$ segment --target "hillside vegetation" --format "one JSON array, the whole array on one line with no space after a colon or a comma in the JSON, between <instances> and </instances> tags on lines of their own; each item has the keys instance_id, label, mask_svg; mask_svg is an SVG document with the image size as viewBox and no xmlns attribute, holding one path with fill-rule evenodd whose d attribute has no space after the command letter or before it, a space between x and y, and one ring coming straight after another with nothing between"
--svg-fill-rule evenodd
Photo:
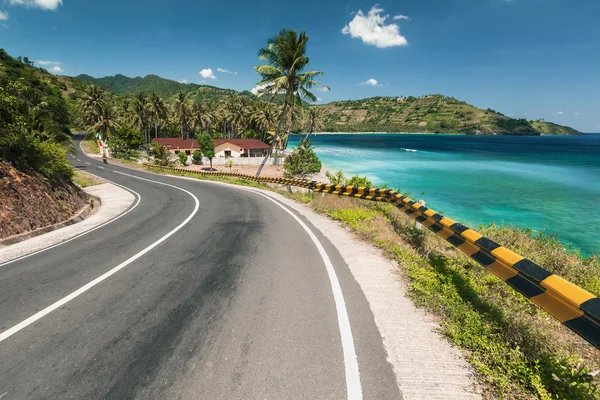
<instances>
[{"instance_id":1,"label":"hillside vegetation","mask_svg":"<svg viewBox=\"0 0 600 400\"><path fill-rule=\"evenodd\" d=\"M324 113L325 131L332 132L401 132L491 134L529 135L550 134L580 134L576 130L555 124L521 119L513 119L491 109L483 110L451 97L446 97L442 95L431 95L419 97L377 97L359 100L333 102L322 106Z\"/></svg>"},{"instance_id":2,"label":"hillside vegetation","mask_svg":"<svg viewBox=\"0 0 600 400\"><path fill-rule=\"evenodd\" d=\"M103 87L115 94L128 96L140 92L147 94L155 93L164 99L168 99L180 92L189 93L195 101L216 102L223 102L227 97L239 93L232 89L224 89L208 85L201 85L190 83L182 83L160 77L156 75L148 75L145 77L140 77L130 78L120 74L117 75L100 78L94 78L88 75L80 75L75 78L81 81L98 86ZM248 91L244 91L239 94L249 97L256 97Z\"/></svg>"},{"instance_id":3,"label":"hillside vegetation","mask_svg":"<svg viewBox=\"0 0 600 400\"><path fill-rule=\"evenodd\" d=\"M574 129L545 121L528 121L524 119L514 119L490 109L484 110L477 108L463 101L441 95L431 95L419 97L376 97L358 100L338 101L316 107L322 109L324 114L324 132L402 132L486 134L531 135L550 134L580 134ZM166 99L171 98L179 92L189 93L196 102L222 103L230 96L237 93L250 99L257 97L248 91L238 92L234 90L218 88L213 86L181 83L154 75L131 78L119 74L100 78L94 78L88 75L79 75L75 79L103 87L115 94L129 96L139 92L149 94L154 92ZM278 96L273 102L282 103L282 97Z\"/></svg>"}]
</instances>

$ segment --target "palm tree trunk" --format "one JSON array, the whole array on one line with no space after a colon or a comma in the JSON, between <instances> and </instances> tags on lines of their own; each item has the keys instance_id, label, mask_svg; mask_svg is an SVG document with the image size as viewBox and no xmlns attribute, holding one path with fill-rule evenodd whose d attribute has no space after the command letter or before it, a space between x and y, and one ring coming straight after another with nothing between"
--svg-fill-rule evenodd
<instances>
[{"instance_id":1,"label":"palm tree trunk","mask_svg":"<svg viewBox=\"0 0 600 400\"><path fill-rule=\"evenodd\" d=\"M263 160L257 171L256 177L259 178L262 171L269 157L271 156L274 145L276 143L280 133L284 119L285 119L288 103L284 101L284 106L280 119L277 130L270 146L270 148Z\"/></svg>"}]
</instances>

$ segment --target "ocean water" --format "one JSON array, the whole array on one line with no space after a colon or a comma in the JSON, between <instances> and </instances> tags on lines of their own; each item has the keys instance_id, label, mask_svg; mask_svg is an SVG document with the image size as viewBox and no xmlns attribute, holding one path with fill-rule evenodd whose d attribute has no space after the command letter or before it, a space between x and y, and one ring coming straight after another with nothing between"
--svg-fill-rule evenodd
<instances>
[{"instance_id":1,"label":"ocean water","mask_svg":"<svg viewBox=\"0 0 600 400\"><path fill-rule=\"evenodd\" d=\"M560 240L579 248L587 255L600 254L600 133L580 136L545 136L533 137L442 135L364 134L318 134L312 138L316 151L326 168L332 171L342 169L346 175L365 175L378 186L385 184L404 193L409 193L413 199L424 199L429 207L474 228L493 222L557 234ZM292 136L289 142L293 148L302 136Z\"/></svg>"}]
</instances>

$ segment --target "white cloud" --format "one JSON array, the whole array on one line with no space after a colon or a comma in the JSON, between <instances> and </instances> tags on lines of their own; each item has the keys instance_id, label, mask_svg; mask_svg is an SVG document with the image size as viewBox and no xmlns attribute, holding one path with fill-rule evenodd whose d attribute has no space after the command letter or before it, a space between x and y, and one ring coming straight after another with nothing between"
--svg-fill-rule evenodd
<instances>
[{"instance_id":1,"label":"white cloud","mask_svg":"<svg viewBox=\"0 0 600 400\"><path fill-rule=\"evenodd\" d=\"M581 115L580 114L579 112L576 112L572 115L577 116Z\"/></svg>"},{"instance_id":2,"label":"white cloud","mask_svg":"<svg viewBox=\"0 0 600 400\"><path fill-rule=\"evenodd\" d=\"M51 72L58 73L63 72L62 68L60 66L56 65L54 66L50 69Z\"/></svg>"},{"instance_id":3,"label":"white cloud","mask_svg":"<svg viewBox=\"0 0 600 400\"><path fill-rule=\"evenodd\" d=\"M230 71L222 68L217 68L217 71L223 73L231 73Z\"/></svg>"},{"instance_id":4,"label":"white cloud","mask_svg":"<svg viewBox=\"0 0 600 400\"><path fill-rule=\"evenodd\" d=\"M204 84L208 82L205 80L200 80L199 83Z\"/></svg>"},{"instance_id":5,"label":"white cloud","mask_svg":"<svg viewBox=\"0 0 600 400\"><path fill-rule=\"evenodd\" d=\"M28 7L38 7L42 9L49 10L55 10L58 6L63 4L63 0L9 0L11 5L22 5Z\"/></svg>"},{"instance_id":6,"label":"white cloud","mask_svg":"<svg viewBox=\"0 0 600 400\"><path fill-rule=\"evenodd\" d=\"M249 91L255 95L258 95L260 90L265 88L268 85L264 84L262 85L258 85L253 88Z\"/></svg>"},{"instance_id":7,"label":"white cloud","mask_svg":"<svg viewBox=\"0 0 600 400\"><path fill-rule=\"evenodd\" d=\"M317 98L317 102L321 102L323 100L321 98Z\"/></svg>"},{"instance_id":8,"label":"white cloud","mask_svg":"<svg viewBox=\"0 0 600 400\"><path fill-rule=\"evenodd\" d=\"M563 111L559 111L555 114L558 115L562 115L560 116L564 115L564 112Z\"/></svg>"},{"instance_id":9,"label":"white cloud","mask_svg":"<svg viewBox=\"0 0 600 400\"><path fill-rule=\"evenodd\" d=\"M239 72L234 72L235 75L239 74L237 73Z\"/></svg>"},{"instance_id":10,"label":"white cloud","mask_svg":"<svg viewBox=\"0 0 600 400\"><path fill-rule=\"evenodd\" d=\"M186 84L189 82L185 79L183 79L178 82L180 83Z\"/></svg>"},{"instance_id":11,"label":"white cloud","mask_svg":"<svg viewBox=\"0 0 600 400\"><path fill-rule=\"evenodd\" d=\"M8 20L8 16L9 17L7 12L1 11L0 12L0 21L4 21Z\"/></svg>"},{"instance_id":12,"label":"white cloud","mask_svg":"<svg viewBox=\"0 0 600 400\"><path fill-rule=\"evenodd\" d=\"M365 85L369 86L378 87L383 86L383 85L379 83L376 79L371 78L366 81L359 84L361 85Z\"/></svg>"},{"instance_id":13,"label":"white cloud","mask_svg":"<svg viewBox=\"0 0 600 400\"><path fill-rule=\"evenodd\" d=\"M315 90L321 92L326 92L330 91L330 89L326 87L320 87Z\"/></svg>"},{"instance_id":14,"label":"white cloud","mask_svg":"<svg viewBox=\"0 0 600 400\"><path fill-rule=\"evenodd\" d=\"M409 18L408 16L402 15L397 15L393 17L393 20L408 20Z\"/></svg>"},{"instance_id":15,"label":"white cloud","mask_svg":"<svg viewBox=\"0 0 600 400\"><path fill-rule=\"evenodd\" d=\"M41 60L36 62L39 63L37 64L44 66L60 66L61 64L61 62L59 61L47 61Z\"/></svg>"},{"instance_id":16,"label":"white cloud","mask_svg":"<svg viewBox=\"0 0 600 400\"><path fill-rule=\"evenodd\" d=\"M408 43L406 38L400 34L400 30L398 25L393 23L386 25L385 22L389 15L380 15L385 10L373 6L366 16L359 10L351 22L342 29L342 34L349 35L354 38L361 38L364 43L375 46L379 48L383 48L397 46L404 46Z\"/></svg>"},{"instance_id":17,"label":"white cloud","mask_svg":"<svg viewBox=\"0 0 600 400\"><path fill-rule=\"evenodd\" d=\"M217 79L213 72L211 68L205 68L207 69L203 69L198 73L205 79Z\"/></svg>"}]
</instances>

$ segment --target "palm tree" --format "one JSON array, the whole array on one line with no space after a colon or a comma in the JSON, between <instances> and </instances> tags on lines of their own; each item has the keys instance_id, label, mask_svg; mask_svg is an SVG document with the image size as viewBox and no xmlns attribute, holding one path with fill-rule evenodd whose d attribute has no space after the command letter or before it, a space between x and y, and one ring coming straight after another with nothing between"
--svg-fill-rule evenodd
<instances>
[{"instance_id":1,"label":"palm tree","mask_svg":"<svg viewBox=\"0 0 600 400\"><path fill-rule=\"evenodd\" d=\"M305 115L304 120L304 125L308 132L304 140L308 139L311 134L323 128L324 127L323 120L323 114L321 109L315 106L308 109Z\"/></svg>"},{"instance_id":2,"label":"palm tree","mask_svg":"<svg viewBox=\"0 0 600 400\"><path fill-rule=\"evenodd\" d=\"M173 113L178 121L179 125L181 131L182 139L188 138L188 127L190 120L191 109L190 102L190 94L181 91L176 95L173 106Z\"/></svg>"},{"instance_id":3,"label":"palm tree","mask_svg":"<svg viewBox=\"0 0 600 400\"><path fill-rule=\"evenodd\" d=\"M207 129L210 131L210 127L214 117L212 111L205 102L199 103L193 103L191 114L192 118L192 128L194 131L199 128L200 130Z\"/></svg>"},{"instance_id":4,"label":"palm tree","mask_svg":"<svg viewBox=\"0 0 600 400\"><path fill-rule=\"evenodd\" d=\"M308 90L314 86L328 87L314 80L318 76L323 75L321 71L302 72L310 62L306 54L306 45L309 38L304 32L297 33L292 30L283 29L277 36L268 39L267 46L258 50L258 56L260 60L266 61L268 65L262 65L255 67L256 72L261 75L262 79L257 85L264 85L258 94L270 94L272 99L278 94L284 94L283 111L270 149L257 172L258 178L272 151L275 143L279 143L278 138L281 134L282 128L288 112L294 107L296 100L301 103L303 98L313 102L317 100L316 96Z\"/></svg>"},{"instance_id":5,"label":"palm tree","mask_svg":"<svg viewBox=\"0 0 600 400\"><path fill-rule=\"evenodd\" d=\"M154 123L155 133L155 138L158 138L158 127L164 128L166 124L168 113L168 109L163 99L155 93L151 93L149 100L148 105L150 116Z\"/></svg>"},{"instance_id":6,"label":"palm tree","mask_svg":"<svg viewBox=\"0 0 600 400\"><path fill-rule=\"evenodd\" d=\"M106 97L106 92L102 88L91 85L85 89L83 97L79 102L78 108L86 125L90 126L96 123L101 112L101 104Z\"/></svg>"},{"instance_id":7,"label":"palm tree","mask_svg":"<svg viewBox=\"0 0 600 400\"><path fill-rule=\"evenodd\" d=\"M145 144L150 142L147 132L149 124L149 114L147 106L147 96L142 92L137 92L134 96L132 107L132 123L134 128L143 133Z\"/></svg>"},{"instance_id":8,"label":"palm tree","mask_svg":"<svg viewBox=\"0 0 600 400\"><path fill-rule=\"evenodd\" d=\"M261 140L265 143L267 132L273 128L277 122L277 118L278 108L274 103L262 102L258 102L254 108L251 119L254 125L258 131L262 132Z\"/></svg>"},{"instance_id":9,"label":"palm tree","mask_svg":"<svg viewBox=\"0 0 600 400\"><path fill-rule=\"evenodd\" d=\"M96 123L90 127L90 132L99 132L103 140L111 137L114 133L120 126L117 122L115 113L115 109L111 103L107 100L103 100L98 104L99 112L98 118Z\"/></svg>"},{"instance_id":10,"label":"palm tree","mask_svg":"<svg viewBox=\"0 0 600 400\"><path fill-rule=\"evenodd\" d=\"M122 124L129 122L131 119L131 112L132 102L130 97L121 97L120 100L119 108L120 120Z\"/></svg>"}]
</instances>

